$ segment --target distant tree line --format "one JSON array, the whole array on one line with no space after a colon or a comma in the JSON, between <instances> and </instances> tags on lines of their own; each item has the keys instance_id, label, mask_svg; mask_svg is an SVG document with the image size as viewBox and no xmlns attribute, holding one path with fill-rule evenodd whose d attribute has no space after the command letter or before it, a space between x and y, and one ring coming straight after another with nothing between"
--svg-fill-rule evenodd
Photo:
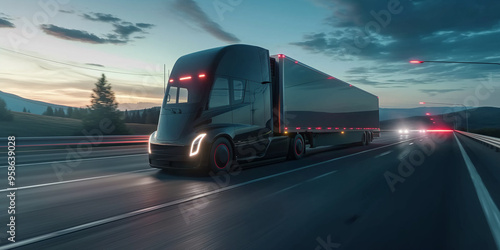
<instances>
[{"instance_id":1,"label":"distant tree line","mask_svg":"<svg viewBox=\"0 0 500 250\"><path fill-rule=\"evenodd\" d=\"M62 108L53 108L49 105L46 110L42 115L60 117L67 118L80 119L84 119L86 115L90 114L89 113L89 109L87 108L77 108L67 107L66 111Z\"/></svg>"},{"instance_id":2,"label":"distant tree line","mask_svg":"<svg viewBox=\"0 0 500 250\"><path fill-rule=\"evenodd\" d=\"M121 116L126 123L157 124L158 124L159 117L160 111L160 107L156 107L147 109L139 110L130 110L132 111L125 110L124 112L118 111L120 118ZM83 120L91 111L87 108L76 108L68 107L65 112L64 108L52 108L50 105L42 115L67 118L78 119ZM30 112L25 110L24 108L23 112Z\"/></svg>"},{"instance_id":3,"label":"distant tree line","mask_svg":"<svg viewBox=\"0 0 500 250\"><path fill-rule=\"evenodd\" d=\"M160 111L160 107L154 107L154 108L139 110L135 110L129 111L127 110L124 112L125 122L130 123L154 124L158 124L158 123Z\"/></svg>"}]
</instances>

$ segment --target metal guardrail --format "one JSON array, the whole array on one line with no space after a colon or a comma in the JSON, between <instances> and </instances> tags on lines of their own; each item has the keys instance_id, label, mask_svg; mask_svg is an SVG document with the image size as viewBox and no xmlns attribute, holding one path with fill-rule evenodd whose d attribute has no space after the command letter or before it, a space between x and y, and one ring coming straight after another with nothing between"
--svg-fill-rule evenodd
<instances>
[{"instance_id":1,"label":"metal guardrail","mask_svg":"<svg viewBox=\"0 0 500 250\"><path fill-rule=\"evenodd\" d=\"M87 136L63 136L41 137L16 137L16 147L32 147L55 146L67 146L90 145L116 145L139 144L143 144L147 143L149 139L149 135L113 135L109 136L97 135L91 135ZM6 142L5 145L0 145L0 148L4 148L8 146ZM0 141L7 141L7 138L3 137L5 138L0 138Z\"/></svg>"},{"instance_id":2,"label":"metal guardrail","mask_svg":"<svg viewBox=\"0 0 500 250\"><path fill-rule=\"evenodd\" d=\"M493 149L495 149L496 152L500 152L500 138L499 138L488 136L472 133L461 131L455 130L455 132L457 132L468 137L480 142L481 143Z\"/></svg>"}]
</instances>

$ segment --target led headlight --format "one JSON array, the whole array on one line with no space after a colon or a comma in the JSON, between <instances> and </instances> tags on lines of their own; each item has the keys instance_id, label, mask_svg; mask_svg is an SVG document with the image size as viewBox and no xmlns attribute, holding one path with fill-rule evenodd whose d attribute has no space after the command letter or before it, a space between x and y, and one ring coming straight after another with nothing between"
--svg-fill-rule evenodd
<instances>
[{"instance_id":1,"label":"led headlight","mask_svg":"<svg viewBox=\"0 0 500 250\"><path fill-rule=\"evenodd\" d=\"M190 154L190 156L193 156L198 154L201 146L201 143L203 139L206 135L204 132L203 134L199 134L193 141L191 145Z\"/></svg>"},{"instance_id":2,"label":"led headlight","mask_svg":"<svg viewBox=\"0 0 500 250\"><path fill-rule=\"evenodd\" d=\"M150 135L148 143L148 153L151 154L152 153L151 150L151 140L153 136L155 133L154 132Z\"/></svg>"}]
</instances>

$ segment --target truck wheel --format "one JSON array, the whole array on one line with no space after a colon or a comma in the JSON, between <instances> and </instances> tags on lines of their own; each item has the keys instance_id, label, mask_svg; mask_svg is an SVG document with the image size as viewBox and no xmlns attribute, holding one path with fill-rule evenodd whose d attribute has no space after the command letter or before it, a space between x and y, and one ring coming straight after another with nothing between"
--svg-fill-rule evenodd
<instances>
[{"instance_id":1,"label":"truck wheel","mask_svg":"<svg viewBox=\"0 0 500 250\"><path fill-rule=\"evenodd\" d=\"M233 150L230 142L225 138L221 137L216 140L212 145L209 157L210 157L209 162L209 166L211 171L217 173L222 171L229 172L233 161Z\"/></svg>"},{"instance_id":2,"label":"truck wheel","mask_svg":"<svg viewBox=\"0 0 500 250\"><path fill-rule=\"evenodd\" d=\"M365 136L366 140L366 145L369 145L372 141L372 137L371 132L365 132L366 138Z\"/></svg>"},{"instance_id":3,"label":"truck wheel","mask_svg":"<svg viewBox=\"0 0 500 250\"><path fill-rule=\"evenodd\" d=\"M367 144L367 135L364 131L361 138L361 141L359 143L360 146L366 146Z\"/></svg>"},{"instance_id":4,"label":"truck wheel","mask_svg":"<svg viewBox=\"0 0 500 250\"><path fill-rule=\"evenodd\" d=\"M296 134L294 138L291 138L291 140L289 144L288 159L296 160L301 158L304 156L305 152L305 143L304 139L300 134Z\"/></svg>"}]
</instances>

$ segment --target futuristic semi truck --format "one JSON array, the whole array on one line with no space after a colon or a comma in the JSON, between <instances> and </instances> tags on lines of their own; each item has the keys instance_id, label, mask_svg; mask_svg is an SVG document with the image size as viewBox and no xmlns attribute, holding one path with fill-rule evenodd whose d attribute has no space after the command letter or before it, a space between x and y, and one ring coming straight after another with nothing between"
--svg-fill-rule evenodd
<instances>
[{"instance_id":1,"label":"futuristic semi truck","mask_svg":"<svg viewBox=\"0 0 500 250\"><path fill-rule=\"evenodd\" d=\"M283 157L290 159L300 159L306 152L306 144L311 148L320 146L349 144L366 145L380 134L378 97L282 54L270 56L268 50L255 46L239 44L205 50L183 56L177 60L170 75L161 110L157 131L151 134L148 145L150 166L156 168L179 169L203 169L214 172L229 171L234 162L242 163L260 159Z\"/></svg>"}]
</instances>

